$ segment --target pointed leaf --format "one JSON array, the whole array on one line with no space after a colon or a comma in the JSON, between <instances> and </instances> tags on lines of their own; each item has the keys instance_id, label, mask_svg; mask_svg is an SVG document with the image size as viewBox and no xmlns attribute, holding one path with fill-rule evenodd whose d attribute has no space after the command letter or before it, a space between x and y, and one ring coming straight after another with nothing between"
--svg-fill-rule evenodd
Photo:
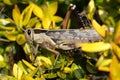
<instances>
[{"instance_id":1,"label":"pointed leaf","mask_svg":"<svg viewBox=\"0 0 120 80\"><path fill-rule=\"evenodd\" d=\"M33 11L34 15L35 15L41 19L43 18L43 12L41 8L35 4L31 2L30 1L30 5L33 5L34 9L33 7Z\"/></svg>"},{"instance_id":2,"label":"pointed leaf","mask_svg":"<svg viewBox=\"0 0 120 80\"><path fill-rule=\"evenodd\" d=\"M63 20L61 17L57 16L53 16L53 20L56 22L59 22Z\"/></svg>"},{"instance_id":3,"label":"pointed leaf","mask_svg":"<svg viewBox=\"0 0 120 80\"><path fill-rule=\"evenodd\" d=\"M48 5L48 10L51 15L55 15L56 11L57 13L58 3L57 2L53 2L49 4Z\"/></svg>"},{"instance_id":4,"label":"pointed leaf","mask_svg":"<svg viewBox=\"0 0 120 80\"><path fill-rule=\"evenodd\" d=\"M1 17L0 21L0 25L4 25L4 26L10 23L10 21L6 19L2 19Z\"/></svg>"},{"instance_id":5,"label":"pointed leaf","mask_svg":"<svg viewBox=\"0 0 120 80\"><path fill-rule=\"evenodd\" d=\"M36 59L37 65L41 66L42 65L43 65L48 68L50 68L50 65L52 65L52 63L50 59L46 57L42 56L38 56Z\"/></svg>"},{"instance_id":6,"label":"pointed leaf","mask_svg":"<svg viewBox=\"0 0 120 80\"><path fill-rule=\"evenodd\" d=\"M52 20L46 17L44 19L43 17L42 24L44 29L49 29L50 27L51 21Z\"/></svg>"},{"instance_id":7,"label":"pointed leaf","mask_svg":"<svg viewBox=\"0 0 120 80\"><path fill-rule=\"evenodd\" d=\"M88 18L92 20L93 18L94 13L95 11L95 7L94 0L90 0L89 4L88 5Z\"/></svg>"},{"instance_id":8,"label":"pointed leaf","mask_svg":"<svg viewBox=\"0 0 120 80\"><path fill-rule=\"evenodd\" d=\"M111 80L120 80L120 62L117 60L116 56L113 56L112 61L110 67L110 76Z\"/></svg>"},{"instance_id":9,"label":"pointed leaf","mask_svg":"<svg viewBox=\"0 0 120 80\"><path fill-rule=\"evenodd\" d=\"M120 20L117 24L117 28L116 26L115 31L116 29L115 34L115 43L119 43L120 45Z\"/></svg>"},{"instance_id":10,"label":"pointed leaf","mask_svg":"<svg viewBox=\"0 0 120 80\"><path fill-rule=\"evenodd\" d=\"M33 5L30 5L26 7L23 11L21 17L22 17L21 21L22 20L24 26L28 23L32 14L33 9Z\"/></svg>"},{"instance_id":11,"label":"pointed leaf","mask_svg":"<svg viewBox=\"0 0 120 80\"><path fill-rule=\"evenodd\" d=\"M23 73L23 72L20 67L16 64L14 64L13 69L13 74L17 80L21 80Z\"/></svg>"},{"instance_id":12,"label":"pointed leaf","mask_svg":"<svg viewBox=\"0 0 120 80\"><path fill-rule=\"evenodd\" d=\"M17 5L15 5L13 10L12 13L13 20L14 20L16 24L22 26L20 22L21 16L20 11Z\"/></svg>"},{"instance_id":13,"label":"pointed leaf","mask_svg":"<svg viewBox=\"0 0 120 80\"><path fill-rule=\"evenodd\" d=\"M76 45L82 48L80 49L86 52L99 52L107 50L111 48L111 45L109 43L99 42L96 42L92 43L82 43L84 44L80 43Z\"/></svg>"},{"instance_id":14,"label":"pointed leaf","mask_svg":"<svg viewBox=\"0 0 120 80\"><path fill-rule=\"evenodd\" d=\"M120 60L120 47L119 47L113 42L111 42L112 48L115 55L117 55L117 56Z\"/></svg>"},{"instance_id":15,"label":"pointed leaf","mask_svg":"<svg viewBox=\"0 0 120 80\"><path fill-rule=\"evenodd\" d=\"M37 22L35 26L35 28L42 28L42 26L41 22Z\"/></svg>"},{"instance_id":16,"label":"pointed leaf","mask_svg":"<svg viewBox=\"0 0 120 80\"><path fill-rule=\"evenodd\" d=\"M94 29L103 37L107 36L106 35L106 32L104 28L103 27L99 25L99 22L98 24L96 20L92 20L92 24Z\"/></svg>"},{"instance_id":17,"label":"pointed leaf","mask_svg":"<svg viewBox=\"0 0 120 80\"><path fill-rule=\"evenodd\" d=\"M38 17L34 17L30 19L28 23L25 27L27 28L31 28L34 27L37 22L38 22L40 21L36 18Z\"/></svg>"},{"instance_id":18,"label":"pointed leaf","mask_svg":"<svg viewBox=\"0 0 120 80\"><path fill-rule=\"evenodd\" d=\"M36 69L33 65L26 61L27 60L22 59L22 62L28 67L32 70L35 70Z\"/></svg>"},{"instance_id":19,"label":"pointed leaf","mask_svg":"<svg viewBox=\"0 0 120 80\"><path fill-rule=\"evenodd\" d=\"M100 71L104 71L109 72L109 66L111 62L111 59L108 59L104 58L103 54L99 59L96 65Z\"/></svg>"}]
</instances>

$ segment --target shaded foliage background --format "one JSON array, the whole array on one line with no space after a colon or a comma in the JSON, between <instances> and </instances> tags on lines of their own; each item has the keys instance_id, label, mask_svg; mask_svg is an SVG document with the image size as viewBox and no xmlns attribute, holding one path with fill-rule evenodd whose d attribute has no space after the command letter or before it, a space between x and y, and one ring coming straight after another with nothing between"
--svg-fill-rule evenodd
<instances>
[{"instance_id":1,"label":"shaded foliage background","mask_svg":"<svg viewBox=\"0 0 120 80\"><path fill-rule=\"evenodd\" d=\"M1 39L5 39L5 40L1 40L0 45L0 79L21 80L36 80L55 79L59 80L64 79L68 79L73 80L71 79L96 80L100 79L107 80L119 80L120 78L120 68L119 64L120 46L119 48L120 42L120 11L120 0L94 0L95 4L89 5L89 0L4 0L0 0L0 35ZM20 23L15 22L13 18L13 9L18 10L14 8L16 3L20 10L24 14L28 13L24 11L30 4L35 6L35 8L39 10L35 5L33 4L40 6L38 7L43 8L47 16L49 15L53 17L57 15L57 20L53 20L53 23L51 20L51 25L53 29L59 29L59 27L62 21L62 18L64 18L70 3L72 3L76 5L76 11L81 12L87 8L90 8L86 14L91 20L94 19L101 25L96 25L94 21L92 21L93 26L101 27L114 28L114 32L111 36L108 32L108 35L102 35L103 32L97 32L100 33L103 37L105 42L107 42L108 44L98 43L97 46L103 47L107 48L109 43L110 44L112 48L113 49L110 48L104 51L97 52L98 49L96 47L96 52L92 51L91 52L93 53L83 52L79 53L81 54L76 54L71 57L61 54L59 60L57 61L56 68L54 69L52 64L54 63L55 56L51 52L47 51L44 49L39 49L38 56L34 64L32 64L32 57L34 57L30 49L31 49L29 44L27 44L23 33L18 27ZM31 27L34 28L37 26L37 28L46 28L46 25L44 24L42 19L37 19L39 18L37 12L35 13L30 16L27 16L31 18L28 22L31 20L32 22L36 21L36 23ZM58 3L57 12L53 12L53 15L47 14L47 11L45 11L46 5L49 6L50 4L55 2L56 2ZM73 11L71 16L70 23L70 28L79 28L79 24L80 26L78 19L80 18L75 17L74 11ZM33 23L27 24L26 22L26 25L22 25L22 29L23 28L27 29ZM5 32L9 31L12 32L13 30L15 33L11 33L12 35L8 36L7 37ZM17 32L15 32L13 28L14 25L16 31ZM94 44L90 46L92 47L97 45L95 44ZM34 3L34 4L28 3L31 1ZM89 11L91 9L94 11ZM96 8L95 12L94 8ZM47 23L47 19L46 21L45 23ZM9 41L5 41L6 39ZM51 11L54 10L53 8ZM93 18L89 17L92 16ZM98 29L102 30L101 28ZM92 3L93 0L91 0ZM33 20L31 19L34 18ZM55 21L55 26L54 24ZM43 27L40 26L42 25ZM17 25L17 30L16 28Z\"/></svg>"}]
</instances>

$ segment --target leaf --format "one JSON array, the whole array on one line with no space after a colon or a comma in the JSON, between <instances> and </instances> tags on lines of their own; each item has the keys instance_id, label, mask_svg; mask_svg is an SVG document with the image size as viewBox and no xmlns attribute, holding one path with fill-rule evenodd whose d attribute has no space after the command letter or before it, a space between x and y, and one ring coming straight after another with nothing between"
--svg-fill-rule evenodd
<instances>
[{"instance_id":1,"label":"leaf","mask_svg":"<svg viewBox=\"0 0 120 80\"><path fill-rule=\"evenodd\" d=\"M20 61L19 60L18 65L22 71L26 74L28 74L27 70L27 66L26 68L22 61Z\"/></svg>"},{"instance_id":2,"label":"leaf","mask_svg":"<svg viewBox=\"0 0 120 80\"><path fill-rule=\"evenodd\" d=\"M43 56L39 56L37 57L35 62L37 62L37 65L41 66L42 65L43 65L48 68L50 68L50 67L52 64L51 60L48 58Z\"/></svg>"},{"instance_id":3,"label":"leaf","mask_svg":"<svg viewBox=\"0 0 120 80\"><path fill-rule=\"evenodd\" d=\"M35 26L35 28L42 28L42 26L41 22L37 22Z\"/></svg>"},{"instance_id":4,"label":"leaf","mask_svg":"<svg viewBox=\"0 0 120 80\"><path fill-rule=\"evenodd\" d=\"M111 62L111 59L108 59L106 58L102 55L97 62L96 66L97 66L100 71L104 71L109 72L110 70L109 71L109 66Z\"/></svg>"},{"instance_id":5,"label":"leaf","mask_svg":"<svg viewBox=\"0 0 120 80\"><path fill-rule=\"evenodd\" d=\"M46 17L44 19L43 17L42 24L44 29L49 29L51 23L51 19L50 19Z\"/></svg>"},{"instance_id":6,"label":"leaf","mask_svg":"<svg viewBox=\"0 0 120 80\"><path fill-rule=\"evenodd\" d=\"M8 5L12 5L14 4L10 1L12 0L3 0L4 3Z\"/></svg>"},{"instance_id":7,"label":"leaf","mask_svg":"<svg viewBox=\"0 0 120 80\"><path fill-rule=\"evenodd\" d=\"M59 22L63 20L61 17L57 16L53 16L53 20L56 22Z\"/></svg>"},{"instance_id":8,"label":"leaf","mask_svg":"<svg viewBox=\"0 0 120 80\"><path fill-rule=\"evenodd\" d=\"M57 74L60 78L65 79L66 79L66 74L62 72L58 71Z\"/></svg>"},{"instance_id":9,"label":"leaf","mask_svg":"<svg viewBox=\"0 0 120 80\"><path fill-rule=\"evenodd\" d=\"M96 20L92 20L92 25L93 27L102 37L106 37L106 32L104 28L98 24Z\"/></svg>"},{"instance_id":10,"label":"leaf","mask_svg":"<svg viewBox=\"0 0 120 80\"><path fill-rule=\"evenodd\" d=\"M99 52L107 50L111 48L111 45L109 43L99 42L96 42L92 43L82 43L84 44L80 43L79 43L75 45L82 48L80 49L86 52Z\"/></svg>"},{"instance_id":11,"label":"leaf","mask_svg":"<svg viewBox=\"0 0 120 80\"><path fill-rule=\"evenodd\" d=\"M58 3L57 2L53 2L49 4L48 3L48 8L49 14L54 15L55 15L56 11L57 13Z\"/></svg>"},{"instance_id":12,"label":"leaf","mask_svg":"<svg viewBox=\"0 0 120 80\"><path fill-rule=\"evenodd\" d=\"M113 42L111 42L112 48L113 51L116 56L117 54L117 56L120 60L120 47L119 47Z\"/></svg>"},{"instance_id":13,"label":"leaf","mask_svg":"<svg viewBox=\"0 0 120 80\"><path fill-rule=\"evenodd\" d=\"M20 11L17 5L15 5L13 11L12 10L12 15L13 19L17 25L22 26L22 24L20 20L21 20L21 16Z\"/></svg>"},{"instance_id":14,"label":"leaf","mask_svg":"<svg viewBox=\"0 0 120 80\"><path fill-rule=\"evenodd\" d=\"M33 5L28 5L30 6L27 6L22 12L21 18L22 17L21 19L24 26L26 26L26 25L29 21L32 14L33 9Z\"/></svg>"},{"instance_id":15,"label":"leaf","mask_svg":"<svg viewBox=\"0 0 120 80\"><path fill-rule=\"evenodd\" d=\"M27 75L31 77L32 77L38 72L39 68L34 69L32 72L31 72L28 74Z\"/></svg>"},{"instance_id":16,"label":"leaf","mask_svg":"<svg viewBox=\"0 0 120 80\"><path fill-rule=\"evenodd\" d=\"M23 78L20 80L35 80L35 79L28 75L23 75Z\"/></svg>"},{"instance_id":17,"label":"leaf","mask_svg":"<svg viewBox=\"0 0 120 80\"><path fill-rule=\"evenodd\" d=\"M57 74L55 73L48 73L41 75L42 78L46 78L49 79L50 77L50 79L58 77L57 76Z\"/></svg>"},{"instance_id":18,"label":"leaf","mask_svg":"<svg viewBox=\"0 0 120 80\"><path fill-rule=\"evenodd\" d=\"M38 22L40 21L36 18L38 17L34 17L30 19L28 23L25 27L27 28L31 28L34 27L37 22Z\"/></svg>"},{"instance_id":19,"label":"leaf","mask_svg":"<svg viewBox=\"0 0 120 80\"><path fill-rule=\"evenodd\" d=\"M16 38L18 34L18 32L9 32L3 35L9 40L12 41L16 41Z\"/></svg>"},{"instance_id":20,"label":"leaf","mask_svg":"<svg viewBox=\"0 0 120 80\"><path fill-rule=\"evenodd\" d=\"M20 67L16 64L14 64L13 69L13 74L17 80L21 80L23 73L23 72Z\"/></svg>"},{"instance_id":21,"label":"leaf","mask_svg":"<svg viewBox=\"0 0 120 80\"><path fill-rule=\"evenodd\" d=\"M10 23L12 23L8 20L6 19L2 19L1 17L0 21L0 25L4 25L4 26Z\"/></svg>"},{"instance_id":22,"label":"leaf","mask_svg":"<svg viewBox=\"0 0 120 80\"><path fill-rule=\"evenodd\" d=\"M116 43L120 44L120 21L118 21L117 26L115 29L115 38L114 36L115 43Z\"/></svg>"},{"instance_id":23,"label":"leaf","mask_svg":"<svg viewBox=\"0 0 120 80\"><path fill-rule=\"evenodd\" d=\"M68 67L64 67L64 68L63 72L66 73L71 73L72 71L72 69Z\"/></svg>"},{"instance_id":24,"label":"leaf","mask_svg":"<svg viewBox=\"0 0 120 80\"><path fill-rule=\"evenodd\" d=\"M74 63L73 63L71 67L72 70L75 76L78 80L84 77L85 73L83 69L81 69L83 68L79 66Z\"/></svg>"},{"instance_id":25,"label":"leaf","mask_svg":"<svg viewBox=\"0 0 120 80\"><path fill-rule=\"evenodd\" d=\"M20 45L23 45L26 41L25 35L23 34L18 34L16 38L16 42Z\"/></svg>"},{"instance_id":26,"label":"leaf","mask_svg":"<svg viewBox=\"0 0 120 80\"><path fill-rule=\"evenodd\" d=\"M41 19L42 19L44 15L42 9L38 6L35 4L31 2L30 1L30 5L33 5L33 11L34 15L35 15Z\"/></svg>"},{"instance_id":27,"label":"leaf","mask_svg":"<svg viewBox=\"0 0 120 80\"><path fill-rule=\"evenodd\" d=\"M32 70L35 70L36 69L33 65L26 61L27 60L22 59L22 62L28 67Z\"/></svg>"},{"instance_id":28,"label":"leaf","mask_svg":"<svg viewBox=\"0 0 120 80\"><path fill-rule=\"evenodd\" d=\"M120 80L120 64L116 57L117 56L113 56L112 61L110 65L110 76L111 80Z\"/></svg>"},{"instance_id":29,"label":"leaf","mask_svg":"<svg viewBox=\"0 0 120 80\"><path fill-rule=\"evenodd\" d=\"M96 73L97 71L96 67L88 60L87 61L86 67L87 69L90 73Z\"/></svg>"},{"instance_id":30,"label":"leaf","mask_svg":"<svg viewBox=\"0 0 120 80\"><path fill-rule=\"evenodd\" d=\"M31 49L29 44L27 43L26 42L23 46L24 52L29 55L31 54Z\"/></svg>"},{"instance_id":31,"label":"leaf","mask_svg":"<svg viewBox=\"0 0 120 80\"><path fill-rule=\"evenodd\" d=\"M88 5L88 18L92 20L93 18L94 13L95 11L95 7L94 0L90 0L89 4Z\"/></svg>"}]
</instances>

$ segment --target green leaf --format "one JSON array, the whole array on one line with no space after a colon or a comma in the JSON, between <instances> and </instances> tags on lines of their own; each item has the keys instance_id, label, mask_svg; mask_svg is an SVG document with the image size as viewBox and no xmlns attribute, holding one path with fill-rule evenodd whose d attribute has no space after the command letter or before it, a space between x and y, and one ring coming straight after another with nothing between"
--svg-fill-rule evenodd
<instances>
[{"instance_id":1,"label":"green leaf","mask_svg":"<svg viewBox=\"0 0 120 80\"><path fill-rule=\"evenodd\" d=\"M58 71L57 74L60 78L65 79L66 78L66 74L62 72Z\"/></svg>"},{"instance_id":2,"label":"green leaf","mask_svg":"<svg viewBox=\"0 0 120 80\"><path fill-rule=\"evenodd\" d=\"M111 59L107 58L105 58L102 54L98 61L96 65L100 71L104 71L109 72L109 66L111 62Z\"/></svg>"},{"instance_id":3,"label":"green leaf","mask_svg":"<svg viewBox=\"0 0 120 80\"><path fill-rule=\"evenodd\" d=\"M25 27L26 25L29 21L31 17L33 9L33 7L34 6L31 5L27 6L22 12L22 16L21 14L22 19L21 17L22 23Z\"/></svg>"},{"instance_id":4,"label":"green leaf","mask_svg":"<svg viewBox=\"0 0 120 80\"><path fill-rule=\"evenodd\" d=\"M55 73L48 73L41 75L42 78L46 78L49 79L50 77L50 79L58 77L57 76L57 74Z\"/></svg>"},{"instance_id":5,"label":"green leaf","mask_svg":"<svg viewBox=\"0 0 120 80\"><path fill-rule=\"evenodd\" d=\"M96 67L88 60L87 61L86 67L87 69L90 73L96 73L97 71Z\"/></svg>"},{"instance_id":6,"label":"green leaf","mask_svg":"<svg viewBox=\"0 0 120 80\"><path fill-rule=\"evenodd\" d=\"M73 63L71 67L71 68L73 72L73 73L77 79L80 79L84 77L85 73L83 69L81 69L83 68L79 66L74 63Z\"/></svg>"}]
</instances>

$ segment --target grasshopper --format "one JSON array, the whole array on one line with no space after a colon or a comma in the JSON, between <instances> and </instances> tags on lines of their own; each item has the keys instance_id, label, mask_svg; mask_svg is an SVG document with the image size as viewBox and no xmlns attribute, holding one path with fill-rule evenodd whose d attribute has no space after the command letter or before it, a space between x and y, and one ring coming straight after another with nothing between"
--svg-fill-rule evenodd
<instances>
[{"instance_id":1,"label":"grasshopper","mask_svg":"<svg viewBox=\"0 0 120 80\"><path fill-rule=\"evenodd\" d=\"M78 43L82 43L93 42L102 40L101 36L93 29L82 29L84 30L76 29L67 29L53 30L37 29L30 29L32 28L25 30L25 35L29 43L34 44L36 45L33 48L35 55L37 54L38 48L40 46L54 53L55 53L56 57L54 64L55 67L55 65L60 53L58 50L64 50L62 51L71 50L75 50L80 48L81 47L77 47L76 44Z\"/></svg>"},{"instance_id":2,"label":"grasshopper","mask_svg":"<svg viewBox=\"0 0 120 80\"><path fill-rule=\"evenodd\" d=\"M77 47L76 44L79 43L93 42L102 40L101 36L99 36L99 34L93 29L82 29L84 30L76 29L66 29L68 24L69 19L71 14L71 11L75 9L76 6L72 4L70 4L69 8L64 20L63 21L61 25L61 29L59 30L53 30L37 29L27 29L23 32L25 32L25 35L28 41L31 45L33 45L35 46L32 46L33 52L36 57L39 46L48 50L49 51L50 51L56 55L56 60L55 58L54 67L55 65L57 60L60 54L61 49L62 51L66 51L73 52L77 50L80 50L80 47ZM81 22L83 27L89 26L91 25L89 21L87 19L86 21L86 16L77 16L80 17ZM85 18L85 20L82 20L82 18ZM85 24L86 22L87 20L87 24Z\"/></svg>"}]
</instances>

